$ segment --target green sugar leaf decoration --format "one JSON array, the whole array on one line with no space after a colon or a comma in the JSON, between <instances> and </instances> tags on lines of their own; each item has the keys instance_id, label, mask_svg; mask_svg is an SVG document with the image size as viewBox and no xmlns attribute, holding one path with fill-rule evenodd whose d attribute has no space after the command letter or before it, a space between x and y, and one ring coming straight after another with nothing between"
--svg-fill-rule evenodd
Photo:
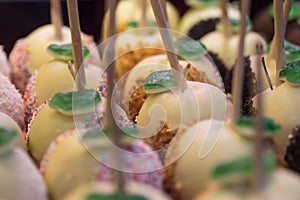
<instances>
[{"instance_id":1,"label":"green sugar leaf decoration","mask_svg":"<svg viewBox=\"0 0 300 200\"><path fill-rule=\"evenodd\" d=\"M70 116L78 114L82 114L90 112L92 112L95 107L101 100L100 96L98 92L94 90L85 90L81 91L72 92L64 93L58 93L52 98L48 102L50 107L66 115Z\"/></svg>"},{"instance_id":2,"label":"green sugar leaf decoration","mask_svg":"<svg viewBox=\"0 0 300 200\"><path fill-rule=\"evenodd\" d=\"M207 49L204 44L203 45L200 41L191 39L192 38L179 38L175 43L175 48L176 48L179 55L181 57L185 59L194 59L199 57L207 53Z\"/></svg>"},{"instance_id":3,"label":"green sugar leaf decoration","mask_svg":"<svg viewBox=\"0 0 300 200\"><path fill-rule=\"evenodd\" d=\"M145 84L143 85L143 89L146 93L150 94L159 93L167 91L169 91L171 87L175 87L176 85L175 77L174 74L173 70L160 70L162 71L157 71L150 74L146 80Z\"/></svg>"},{"instance_id":4,"label":"green sugar leaf decoration","mask_svg":"<svg viewBox=\"0 0 300 200\"><path fill-rule=\"evenodd\" d=\"M300 2L294 1L291 8L289 15L289 20L293 20L298 19L300 18ZM272 3L269 7L268 9L269 13L273 18L274 16L274 4Z\"/></svg>"},{"instance_id":5,"label":"green sugar leaf decoration","mask_svg":"<svg viewBox=\"0 0 300 200\"><path fill-rule=\"evenodd\" d=\"M250 155L225 163L221 164L214 169L212 174L212 178L215 180L223 182L230 182L237 177L239 177L244 180L250 180L254 171L254 156ZM270 177L275 169L276 169L276 161L275 156L271 153L266 151L263 155L264 171L264 175L265 173L266 177Z\"/></svg>"},{"instance_id":6,"label":"green sugar leaf decoration","mask_svg":"<svg viewBox=\"0 0 300 200\"><path fill-rule=\"evenodd\" d=\"M47 49L48 53L54 57L56 59L68 62L69 61L73 61L72 44L66 44L60 45L53 44L49 45ZM89 49L85 46L83 44L83 52L84 58L88 57L90 53Z\"/></svg>"},{"instance_id":7,"label":"green sugar leaf decoration","mask_svg":"<svg viewBox=\"0 0 300 200\"><path fill-rule=\"evenodd\" d=\"M0 146L5 145L9 143L15 139L18 133L14 130L7 130L3 128L0 128Z\"/></svg>"},{"instance_id":8,"label":"green sugar leaf decoration","mask_svg":"<svg viewBox=\"0 0 300 200\"><path fill-rule=\"evenodd\" d=\"M279 78L284 81L287 81L289 84L294 85L296 86L300 84L300 60L298 60L287 64L285 68L281 70L279 74Z\"/></svg>"},{"instance_id":9,"label":"green sugar leaf decoration","mask_svg":"<svg viewBox=\"0 0 300 200\"><path fill-rule=\"evenodd\" d=\"M137 195L133 195L120 193L114 194L105 194L95 193L91 193L93 194L89 194L86 198L86 200L147 200L147 198Z\"/></svg>"},{"instance_id":10,"label":"green sugar leaf decoration","mask_svg":"<svg viewBox=\"0 0 300 200\"><path fill-rule=\"evenodd\" d=\"M242 135L243 136L253 138L254 136L255 123L255 119L251 117L245 116L243 116L238 120L236 124ZM281 126L275 123L274 120L267 118L264 117L263 119L264 129L264 133L263 131L264 137L271 137L280 134L281 128Z\"/></svg>"}]
</instances>

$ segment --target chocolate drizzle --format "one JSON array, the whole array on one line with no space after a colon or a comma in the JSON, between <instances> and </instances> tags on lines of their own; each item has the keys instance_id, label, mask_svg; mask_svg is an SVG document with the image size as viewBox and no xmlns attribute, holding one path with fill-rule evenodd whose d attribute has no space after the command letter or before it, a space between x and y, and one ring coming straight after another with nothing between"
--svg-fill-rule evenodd
<instances>
[{"instance_id":1,"label":"chocolate drizzle","mask_svg":"<svg viewBox=\"0 0 300 200\"><path fill-rule=\"evenodd\" d=\"M220 19L218 18L209 18L211 19L203 20L202 20L194 25L189 31L188 34L188 36L195 40L198 40L208 33L216 30L216 26L220 21Z\"/></svg>"}]
</instances>

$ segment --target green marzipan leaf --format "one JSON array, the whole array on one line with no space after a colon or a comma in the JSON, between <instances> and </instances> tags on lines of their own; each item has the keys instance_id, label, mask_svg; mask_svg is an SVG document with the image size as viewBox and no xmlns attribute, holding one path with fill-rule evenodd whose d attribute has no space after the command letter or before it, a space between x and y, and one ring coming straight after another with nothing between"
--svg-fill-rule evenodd
<instances>
[{"instance_id":1,"label":"green marzipan leaf","mask_svg":"<svg viewBox=\"0 0 300 200\"><path fill-rule=\"evenodd\" d=\"M97 193L92 193L87 196L86 200L147 200L147 198L137 195L132 195L119 193L115 194L110 194L106 195Z\"/></svg>"},{"instance_id":2,"label":"green marzipan leaf","mask_svg":"<svg viewBox=\"0 0 300 200\"><path fill-rule=\"evenodd\" d=\"M8 130L1 128L0 129L0 146L4 145L10 142L16 137L18 133L16 131L12 130Z\"/></svg>"},{"instance_id":3,"label":"green marzipan leaf","mask_svg":"<svg viewBox=\"0 0 300 200\"><path fill-rule=\"evenodd\" d=\"M270 119L264 117L263 119L264 129L264 136L269 137L269 136L273 136L279 134L281 130L281 126L275 123L274 120ZM255 127L255 119L251 117L242 116L237 122L237 127L241 128L242 130L243 128L250 129L254 129Z\"/></svg>"},{"instance_id":4,"label":"green marzipan leaf","mask_svg":"<svg viewBox=\"0 0 300 200\"><path fill-rule=\"evenodd\" d=\"M179 56L185 59L191 59L196 58L200 56L205 54L207 51L207 49L204 44L203 45L200 41L191 39L189 38L180 38L175 42L175 46L178 50L178 54L181 55Z\"/></svg>"},{"instance_id":5,"label":"green marzipan leaf","mask_svg":"<svg viewBox=\"0 0 300 200\"><path fill-rule=\"evenodd\" d=\"M169 91L169 88L172 87L176 86L175 78L173 70L160 70L162 71L157 71L150 74L146 80L145 85L144 83L143 90L147 93L158 93L166 91Z\"/></svg>"},{"instance_id":6,"label":"green marzipan leaf","mask_svg":"<svg viewBox=\"0 0 300 200\"><path fill-rule=\"evenodd\" d=\"M288 64L287 64L285 68L281 70L279 74L279 78L284 81L286 81L291 84L299 84L300 82L300 60L292 62Z\"/></svg>"},{"instance_id":7,"label":"green marzipan leaf","mask_svg":"<svg viewBox=\"0 0 300 200\"><path fill-rule=\"evenodd\" d=\"M56 59L66 61L73 61L72 44L66 44L60 45L52 44L48 46L47 50L49 53L50 54L56 58ZM88 57L90 53L89 49L85 46L83 46L83 54L84 58Z\"/></svg>"},{"instance_id":8,"label":"green marzipan leaf","mask_svg":"<svg viewBox=\"0 0 300 200\"><path fill-rule=\"evenodd\" d=\"M100 96L98 92L94 90L83 90L83 91L63 93L57 93L53 98L49 100L49 105L51 108L56 110L66 115L80 114L88 112L98 104L101 100ZM73 109L73 104L77 104L76 105Z\"/></svg>"},{"instance_id":9,"label":"green marzipan leaf","mask_svg":"<svg viewBox=\"0 0 300 200\"><path fill-rule=\"evenodd\" d=\"M289 20L292 20L300 18L300 2L293 2L289 15ZM274 16L274 4L271 4L269 7L269 13L273 18Z\"/></svg>"},{"instance_id":10,"label":"green marzipan leaf","mask_svg":"<svg viewBox=\"0 0 300 200\"><path fill-rule=\"evenodd\" d=\"M246 178L250 178L254 171L254 159L252 155L251 155L226 163L222 164L218 166L213 170L212 177L213 179L221 181L225 179L227 179L231 177L236 177L236 175L241 175ZM274 155L269 152L265 152L263 156L264 168L264 174L268 177L272 175L272 173L276 168L276 160Z\"/></svg>"}]
</instances>

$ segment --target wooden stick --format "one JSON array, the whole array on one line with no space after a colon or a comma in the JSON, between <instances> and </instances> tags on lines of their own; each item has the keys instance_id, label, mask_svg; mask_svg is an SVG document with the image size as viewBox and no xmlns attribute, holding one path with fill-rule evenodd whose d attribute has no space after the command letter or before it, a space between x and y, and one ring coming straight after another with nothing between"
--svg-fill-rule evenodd
<instances>
[{"instance_id":1,"label":"wooden stick","mask_svg":"<svg viewBox=\"0 0 300 200\"><path fill-rule=\"evenodd\" d=\"M140 0L141 8L141 22L140 20L139 28L145 28L147 25L147 0Z\"/></svg>"},{"instance_id":2,"label":"wooden stick","mask_svg":"<svg viewBox=\"0 0 300 200\"><path fill-rule=\"evenodd\" d=\"M279 86L282 82L279 78L279 74L280 70L284 67L285 63L284 41L284 28L283 9L283 5L282 0L274 0L274 19L275 27L274 32L275 30L275 47L274 47L276 50L276 86Z\"/></svg>"},{"instance_id":3,"label":"wooden stick","mask_svg":"<svg viewBox=\"0 0 300 200\"><path fill-rule=\"evenodd\" d=\"M241 17L240 34L239 38L238 55L236 65L234 69L232 88L233 88L233 94L232 92L233 98L233 104L232 119L233 127L235 127L236 122L240 117L241 104L242 92L244 80L244 73L245 69L244 62L244 43L246 32L246 23L250 0L244 0L242 1L241 2Z\"/></svg>"},{"instance_id":4,"label":"wooden stick","mask_svg":"<svg viewBox=\"0 0 300 200\"><path fill-rule=\"evenodd\" d=\"M283 35L285 35L285 33L288 21L288 17L290 12L293 1L294 0L286 0L284 1L283 10L283 16L284 30ZM268 59L269 61L271 60L275 60L276 58L276 44L277 44L276 40L276 36L277 32L275 30L275 12L276 14L275 8L275 4L274 6L274 35L273 39L271 43L271 47Z\"/></svg>"},{"instance_id":5,"label":"wooden stick","mask_svg":"<svg viewBox=\"0 0 300 200\"><path fill-rule=\"evenodd\" d=\"M253 185L254 193L259 195L260 196L261 195L264 184L265 179L264 176L264 172L263 151L264 153L263 144L263 129L264 123L263 125L262 108L262 96L258 94L257 101L257 106L256 104L257 111L255 121L256 126L255 127L255 132L256 132L254 140L254 164ZM260 91L263 89L262 76L262 69L260 61L258 58L257 63L257 79L258 91ZM257 47L257 54L260 58L261 57L263 53L263 49L262 44L258 44Z\"/></svg>"},{"instance_id":6,"label":"wooden stick","mask_svg":"<svg viewBox=\"0 0 300 200\"><path fill-rule=\"evenodd\" d=\"M284 31L285 31L287 26L289 14L293 3L293 0L286 0L284 1L283 10L284 26Z\"/></svg>"},{"instance_id":7,"label":"wooden stick","mask_svg":"<svg viewBox=\"0 0 300 200\"><path fill-rule=\"evenodd\" d=\"M166 51L168 59L171 65L174 72L175 77L177 85L182 91L186 89L187 86L182 69L179 64L179 62L176 54L175 47L174 47L172 34L170 30L168 21L166 20L166 16L161 5L160 4L157 0L150 0L151 4L156 20L157 23L160 28L159 29Z\"/></svg>"},{"instance_id":8,"label":"wooden stick","mask_svg":"<svg viewBox=\"0 0 300 200\"><path fill-rule=\"evenodd\" d=\"M167 5L166 0L159 0L159 2L161 6L166 19L168 22L168 20Z\"/></svg>"},{"instance_id":9,"label":"wooden stick","mask_svg":"<svg viewBox=\"0 0 300 200\"><path fill-rule=\"evenodd\" d=\"M231 25L230 20L228 16L227 9L227 0L220 0L220 6L222 13L221 21L223 28L223 34L225 38L229 38L231 35Z\"/></svg>"},{"instance_id":10,"label":"wooden stick","mask_svg":"<svg viewBox=\"0 0 300 200\"><path fill-rule=\"evenodd\" d=\"M71 33L72 41L72 47L74 62L75 70L77 77L76 82L77 90L80 90L79 91L84 89L86 84L85 76L84 67L80 67L84 65L83 60L84 62L82 43L81 36L81 32L80 28L79 19L78 9L77 0L67 0L68 14Z\"/></svg>"},{"instance_id":11,"label":"wooden stick","mask_svg":"<svg viewBox=\"0 0 300 200\"><path fill-rule=\"evenodd\" d=\"M61 4L60 0L51 0L50 10L51 16L51 22L53 26L54 24L55 32L55 39L59 41L61 41L63 40L62 33L62 23L63 25L62 19L62 15Z\"/></svg>"},{"instance_id":12,"label":"wooden stick","mask_svg":"<svg viewBox=\"0 0 300 200\"><path fill-rule=\"evenodd\" d=\"M110 11L109 18L108 39L109 37L108 43L105 48L104 57L104 62L110 62L104 64L108 65L107 72L108 76L107 87L108 87L107 92L107 103L105 113L105 119L104 124L105 128L112 137L114 143L118 148L122 148L121 137L121 131L118 125L117 125L113 116L112 106L111 104L113 101L112 97L115 86L114 80L115 68L115 38L114 36L116 32L116 14L115 16L118 0L107 0L105 4L109 5ZM121 172L116 171L115 175L117 187L119 192L124 192L124 185L125 181L123 176ZM122 164L122 158L115 149L113 157L115 157L116 165L120 167Z\"/></svg>"}]
</instances>

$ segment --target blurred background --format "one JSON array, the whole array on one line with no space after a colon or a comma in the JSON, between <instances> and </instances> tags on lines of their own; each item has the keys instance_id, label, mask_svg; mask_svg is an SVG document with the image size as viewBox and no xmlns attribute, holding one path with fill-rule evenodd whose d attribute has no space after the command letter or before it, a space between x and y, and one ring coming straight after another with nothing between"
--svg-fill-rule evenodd
<instances>
[{"instance_id":1,"label":"blurred background","mask_svg":"<svg viewBox=\"0 0 300 200\"><path fill-rule=\"evenodd\" d=\"M4 45L6 51L8 54L11 50L15 41L20 38L24 37L36 28L42 25L50 22L50 0L0 0L0 44ZM101 35L101 26L104 13L104 0L78 0L79 13L81 22L81 28L83 32L94 36L95 41L98 42ZM250 14L251 20L258 12L267 7L272 0L253 0L252 2ZM184 0L170 0L177 9L182 16L189 8L184 4ZM62 4L64 24L68 26L67 8L65 0L62 0Z\"/></svg>"}]
</instances>

